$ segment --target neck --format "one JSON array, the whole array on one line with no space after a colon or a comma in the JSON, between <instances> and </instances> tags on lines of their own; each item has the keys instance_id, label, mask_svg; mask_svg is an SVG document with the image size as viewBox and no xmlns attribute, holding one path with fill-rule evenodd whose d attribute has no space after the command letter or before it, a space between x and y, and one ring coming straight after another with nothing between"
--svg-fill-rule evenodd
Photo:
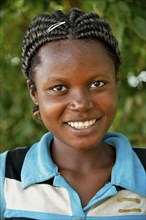
<instances>
[{"instance_id":1,"label":"neck","mask_svg":"<svg viewBox=\"0 0 146 220\"><path fill-rule=\"evenodd\" d=\"M112 148L105 143L103 142L100 143L95 147L87 150L83 149L76 149L68 146L64 146L57 144L54 140L51 147L51 153L53 161L58 165L59 169L65 169L73 171L78 172L84 173L89 171L90 170L94 169L101 168L110 164L110 163L114 163L114 159L115 157L113 148Z\"/></svg>"}]
</instances>

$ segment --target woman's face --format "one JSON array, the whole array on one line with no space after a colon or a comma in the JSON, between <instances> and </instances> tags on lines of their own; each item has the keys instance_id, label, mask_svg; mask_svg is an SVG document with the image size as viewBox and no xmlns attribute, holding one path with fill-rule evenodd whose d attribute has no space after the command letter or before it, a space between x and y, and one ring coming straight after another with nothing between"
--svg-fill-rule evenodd
<instances>
[{"instance_id":1,"label":"woman's face","mask_svg":"<svg viewBox=\"0 0 146 220\"><path fill-rule=\"evenodd\" d=\"M35 77L36 91L30 88L30 94L34 102L39 105L41 117L46 128L54 134L54 142L56 145L81 149L87 149L96 147L101 141L103 137L109 128L115 116L117 107L117 93L114 61L109 56L107 51L101 43L93 40L87 40L79 39L77 40L62 40L48 43L40 48L39 53L41 63L35 67Z\"/></svg>"}]
</instances>

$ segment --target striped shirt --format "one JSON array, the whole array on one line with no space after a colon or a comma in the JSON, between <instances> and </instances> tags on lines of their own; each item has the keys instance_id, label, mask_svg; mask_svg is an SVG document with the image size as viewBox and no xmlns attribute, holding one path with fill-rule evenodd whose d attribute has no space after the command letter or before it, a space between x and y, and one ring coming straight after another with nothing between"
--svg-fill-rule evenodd
<instances>
[{"instance_id":1,"label":"striped shirt","mask_svg":"<svg viewBox=\"0 0 146 220\"><path fill-rule=\"evenodd\" d=\"M46 133L39 142L35 144L30 148L19 148L1 154L1 215L1 219L21 220L28 219L51 220L142 220L146 219L146 189L145 185L146 181L146 175L143 167L138 157L132 149L130 144L126 137L118 133L107 133L104 138L104 141L114 147L116 151L116 159L115 164L112 169L111 180L98 191L85 207L82 207L79 196L76 192L59 173L57 165L52 161L50 153L50 147L53 137L52 133Z\"/></svg>"}]
</instances>

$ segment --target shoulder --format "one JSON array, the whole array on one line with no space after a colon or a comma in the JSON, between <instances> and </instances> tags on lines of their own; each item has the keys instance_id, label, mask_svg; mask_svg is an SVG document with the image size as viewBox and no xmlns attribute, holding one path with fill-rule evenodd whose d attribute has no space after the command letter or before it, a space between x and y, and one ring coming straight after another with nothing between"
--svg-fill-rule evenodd
<instances>
[{"instance_id":1,"label":"shoulder","mask_svg":"<svg viewBox=\"0 0 146 220\"><path fill-rule=\"evenodd\" d=\"M1 204L0 215L1 219L3 219L3 213L5 209L5 205L4 188L5 178L7 177L11 179L17 177L17 179L20 178L21 169L22 167L25 156L29 149L28 147L24 147L22 148L17 148L13 150L10 150L0 154L0 180L1 184L0 191Z\"/></svg>"},{"instance_id":2,"label":"shoulder","mask_svg":"<svg viewBox=\"0 0 146 220\"><path fill-rule=\"evenodd\" d=\"M5 176L9 178L13 178L14 176L18 178L20 178L20 175L23 163L26 155L30 148L31 147L19 147L21 148L17 148L13 150L8 151L7 154L6 160L5 163L6 168L5 169Z\"/></svg>"},{"instance_id":3,"label":"shoulder","mask_svg":"<svg viewBox=\"0 0 146 220\"><path fill-rule=\"evenodd\" d=\"M25 157L27 153L30 148L28 147L23 147L21 148L17 148L13 150L10 150L0 154L0 162L1 166L0 170L1 174L0 176L2 180L3 183L5 178L6 177L11 178L11 177L14 173L18 175L21 171L21 170L23 163Z\"/></svg>"},{"instance_id":4,"label":"shoulder","mask_svg":"<svg viewBox=\"0 0 146 220\"><path fill-rule=\"evenodd\" d=\"M134 152L136 153L143 166L146 172L146 158L145 160L146 156L146 148L134 147L133 148Z\"/></svg>"}]
</instances>

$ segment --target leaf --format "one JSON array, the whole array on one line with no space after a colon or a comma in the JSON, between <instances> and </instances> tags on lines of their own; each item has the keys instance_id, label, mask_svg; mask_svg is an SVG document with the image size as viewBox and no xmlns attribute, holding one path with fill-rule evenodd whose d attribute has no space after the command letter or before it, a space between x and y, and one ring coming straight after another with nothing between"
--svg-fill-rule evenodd
<instances>
[{"instance_id":1,"label":"leaf","mask_svg":"<svg viewBox=\"0 0 146 220\"><path fill-rule=\"evenodd\" d=\"M146 40L146 21L142 18L137 16L132 22L131 24L131 28L141 39Z\"/></svg>"},{"instance_id":2,"label":"leaf","mask_svg":"<svg viewBox=\"0 0 146 220\"><path fill-rule=\"evenodd\" d=\"M124 14L125 17L127 17L131 15L131 12L129 7L126 2L122 1L118 1L120 2L117 2L116 8L117 7L119 12Z\"/></svg>"}]
</instances>

